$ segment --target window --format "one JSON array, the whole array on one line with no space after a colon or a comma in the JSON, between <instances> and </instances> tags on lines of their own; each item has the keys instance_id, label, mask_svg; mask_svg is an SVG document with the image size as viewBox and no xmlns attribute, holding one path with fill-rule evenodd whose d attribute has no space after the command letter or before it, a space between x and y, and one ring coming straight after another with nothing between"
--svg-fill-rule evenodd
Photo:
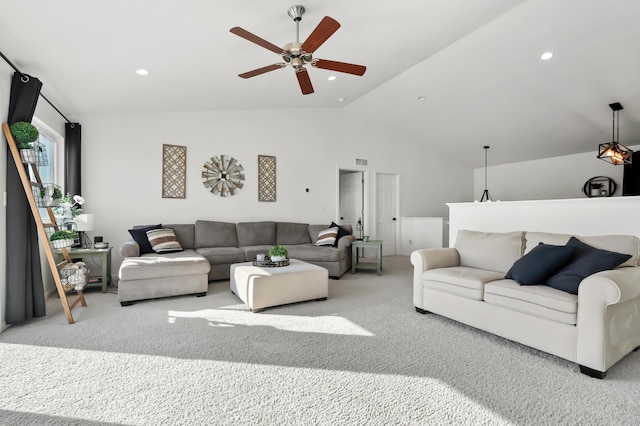
<instances>
[{"instance_id":1,"label":"window","mask_svg":"<svg viewBox=\"0 0 640 426\"><path fill-rule=\"evenodd\" d=\"M38 171L40 175L41 182L44 184L54 184L62 187L64 166L61 162L63 157L62 153L64 138L36 117L34 117L32 123L39 131L40 136L38 140L34 145L38 155ZM44 221L48 221L48 214L45 208L40 208L40 214ZM31 180L35 180L35 176L31 176Z\"/></svg>"},{"instance_id":2,"label":"window","mask_svg":"<svg viewBox=\"0 0 640 426\"><path fill-rule=\"evenodd\" d=\"M49 138L44 132L40 131L39 139L35 147L37 151L39 161L38 162L38 168L43 183L56 183L56 143Z\"/></svg>"}]
</instances>

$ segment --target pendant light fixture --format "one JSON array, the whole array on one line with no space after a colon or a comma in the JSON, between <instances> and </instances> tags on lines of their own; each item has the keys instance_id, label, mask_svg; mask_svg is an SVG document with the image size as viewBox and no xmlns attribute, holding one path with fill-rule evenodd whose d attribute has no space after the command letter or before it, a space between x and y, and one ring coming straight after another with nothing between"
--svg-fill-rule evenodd
<instances>
[{"instance_id":1,"label":"pendant light fixture","mask_svg":"<svg viewBox=\"0 0 640 426\"><path fill-rule=\"evenodd\" d=\"M608 104L612 110L613 119L612 128L612 142L599 144L599 150L597 158L611 163L615 165L626 164L632 164L632 155L633 151L624 146L619 143L619 111L623 109L623 107L619 102Z\"/></svg>"},{"instance_id":2,"label":"pendant light fixture","mask_svg":"<svg viewBox=\"0 0 640 426\"><path fill-rule=\"evenodd\" d=\"M481 197L480 202L484 202L485 201L490 202L493 200L492 199L489 193L487 184L488 166L488 150L491 146L484 146L485 152L485 183L484 190Z\"/></svg>"}]
</instances>

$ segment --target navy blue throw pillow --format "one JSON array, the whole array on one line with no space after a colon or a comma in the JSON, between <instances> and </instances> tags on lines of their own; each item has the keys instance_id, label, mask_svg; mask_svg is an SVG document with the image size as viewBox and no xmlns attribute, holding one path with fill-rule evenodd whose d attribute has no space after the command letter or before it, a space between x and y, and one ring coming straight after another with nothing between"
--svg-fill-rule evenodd
<instances>
[{"instance_id":1,"label":"navy blue throw pillow","mask_svg":"<svg viewBox=\"0 0 640 426\"><path fill-rule=\"evenodd\" d=\"M338 234L334 245L336 248L341 237L348 235L350 235L350 232L346 230L334 222L332 222L330 226L330 228L338 227Z\"/></svg>"},{"instance_id":2,"label":"navy blue throw pillow","mask_svg":"<svg viewBox=\"0 0 640 426\"><path fill-rule=\"evenodd\" d=\"M134 240L140 247L140 254L151 253L156 253L151 246L146 233L149 230L158 229L162 229L162 227L159 223L158 225L136 226L132 229L129 229L128 231Z\"/></svg>"},{"instance_id":3,"label":"navy blue throw pillow","mask_svg":"<svg viewBox=\"0 0 640 426\"><path fill-rule=\"evenodd\" d=\"M562 269L548 279L545 284L551 287L573 294L578 294L578 288L581 281L585 278L595 273L615 268L632 257L631 255L598 249L590 246L573 237L565 245L577 247L571 261Z\"/></svg>"},{"instance_id":4,"label":"navy blue throw pillow","mask_svg":"<svg viewBox=\"0 0 640 426\"><path fill-rule=\"evenodd\" d=\"M516 261L507 273L505 278L514 280L523 285L538 285L542 284L551 276L568 263L577 248L574 246L558 246L541 243L524 256Z\"/></svg>"}]
</instances>

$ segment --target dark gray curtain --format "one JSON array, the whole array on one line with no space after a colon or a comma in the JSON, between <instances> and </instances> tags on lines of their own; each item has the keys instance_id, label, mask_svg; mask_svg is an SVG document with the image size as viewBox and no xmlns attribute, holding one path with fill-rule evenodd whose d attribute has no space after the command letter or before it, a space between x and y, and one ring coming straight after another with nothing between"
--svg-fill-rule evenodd
<instances>
[{"instance_id":1,"label":"dark gray curtain","mask_svg":"<svg viewBox=\"0 0 640 426\"><path fill-rule=\"evenodd\" d=\"M13 158L7 146L6 184L7 188L6 231L7 235L6 246L7 259L6 282L6 324L19 324L36 317L40 317L46 315L45 301L38 242L37 228ZM42 83L36 78L15 72L13 76L11 88L8 120L9 124L19 121L32 122Z\"/></svg>"},{"instance_id":2,"label":"dark gray curtain","mask_svg":"<svg viewBox=\"0 0 640 426\"><path fill-rule=\"evenodd\" d=\"M73 196L74 195L82 195L81 188L81 125L78 123L65 123L65 191Z\"/></svg>"}]
</instances>

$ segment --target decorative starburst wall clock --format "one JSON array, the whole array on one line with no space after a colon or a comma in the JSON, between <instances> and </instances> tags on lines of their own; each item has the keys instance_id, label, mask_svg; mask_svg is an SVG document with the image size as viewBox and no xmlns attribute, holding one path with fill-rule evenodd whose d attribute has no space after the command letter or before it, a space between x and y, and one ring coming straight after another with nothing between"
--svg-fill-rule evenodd
<instances>
[{"instance_id":1,"label":"decorative starburst wall clock","mask_svg":"<svg viewBox=\"0 0 640 426\"><path fill-rule=\"evenodd\" d=\"M203 166L202 177L204 180L203 184L212 194L226 197L235 195L243 186L243 182L245 178L243 167L234 158L227 155L212 156Z\"/></svg>"}]
</instances>

